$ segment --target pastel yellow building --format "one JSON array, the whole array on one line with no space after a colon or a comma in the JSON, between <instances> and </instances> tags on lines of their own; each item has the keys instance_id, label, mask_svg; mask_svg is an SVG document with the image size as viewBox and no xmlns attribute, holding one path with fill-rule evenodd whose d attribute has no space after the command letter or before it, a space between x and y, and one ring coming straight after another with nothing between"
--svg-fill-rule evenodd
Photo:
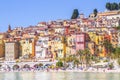
<instances>
[{"instance_id":1,"label":"pastel yellow building","mask_svg":"<svg viewBox=\"0 0 120 80\"><path fill-rule=\"evenodd\" d=\"M21 49L22 51L21 52L22 56L29 55L29 57L34 57L35 55L35 43L34 39L24 39L20 41L21 45Z\"/></svg>"},{"instance_id":2,"label":"pastel yellow building","mask_svg":"<svg viewBox=\"0 0 120 80\"><path fill-rule=\"evenodd\" d=\"M111 33L111 43L115 49L117 47L119 42L118 41L118 35L116 31L115 33Z\"/></svg>"},{"instance_id":3,"label":"pastel yellow building","mask_svg":"<svg viewBox=\"0 0 120 80\"><path fill-rule=\"evenodd\" d=\"M106 56L105 55L105 51L103 43L104 41L104 35L102 34L100 34L96 32L90 32L87 34L89 34L91 41L93 41L95 44L95 52L94 53L102 57ZM93 54L93 50L91 50L92 52ZM89 45L90 47L90 44ZM91 49L92 49L92 48L91 47Z\"/></svg>"},{"instance_id":4,"label":"pastel yellow building","mask_svg":"<svg viewBox=\"0 0 120 80\"><path fill-rule=\"evenodd\" d=\"M3 40L1 38L0 40L0 58L5 56L5 45Z\"/></svg>"},{"instance_id":5,"label":"pastel yellow building","mask_svg":"<svg viewBox=\"0 0 120 80\"><path fill-rule=\"evenodd\" d=\"M66 54L67 56L71 55L76 54L75 39L75 35L74 34L72 35L68 35L67 38L67 43Z\"/></svg>"},{"instance_id":6,"label":"pastel yellow building","mask_svg":"<svg viewBox=\"0 0 120 80\"><path fill-rule=\"evenodd\" d=\"M48 47L49 45L50 49L49 51L53 54L53 59L59 58L63 58L65 54L64 55L65 51L65 47L63 43L62 42L62 37L58 36L55 37L54 35L54 38L48 42Z\"/></svg>"}]
</instances>

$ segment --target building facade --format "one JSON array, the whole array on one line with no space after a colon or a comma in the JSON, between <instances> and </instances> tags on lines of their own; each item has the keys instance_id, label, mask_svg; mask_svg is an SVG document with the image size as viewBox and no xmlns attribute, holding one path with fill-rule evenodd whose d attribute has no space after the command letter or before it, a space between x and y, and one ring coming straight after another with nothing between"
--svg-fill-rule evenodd
<instances>
[{"instance_id":1,"label":"building facade","mask_svg":"<svg viewBox=\"0 0 120 80\"><path fill-rule=\"evenodd\" d=\"M8 61L14 61L14 60L19 58L19 46L17 42L6 42L5 45L5 60Z\"/></svg>"}]
</instances>

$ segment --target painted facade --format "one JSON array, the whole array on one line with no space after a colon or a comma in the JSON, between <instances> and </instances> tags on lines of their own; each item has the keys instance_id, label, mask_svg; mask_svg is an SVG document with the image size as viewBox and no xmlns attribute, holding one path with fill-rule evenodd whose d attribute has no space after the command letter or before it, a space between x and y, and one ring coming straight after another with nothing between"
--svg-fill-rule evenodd
<instances>
[{"instance_id":1,"label":"painted facade","mask_svg":"<svg viewBox=\"0 0 120 80\"><path fill-rule=\"evenodd\" d=\"M18 50L19 47L17 42L8 42L6 43L5 44L5 60L8 61L14 61L14 60L19 58L19 50L18 52L19 48Z\"/></svg>"},{"instance_id":2,"label":"painted facade","mask_svg":"<svg viewBox=\"0 0 120 80\"><path fill-rule=\"evenodd\" d=\"M36 43L35 50L35 57L38 58L45 58L49 57L48 50L48 43L49 37L45 36L43 37L39 37L39 38Z\"/></svg>"}]
</instances>

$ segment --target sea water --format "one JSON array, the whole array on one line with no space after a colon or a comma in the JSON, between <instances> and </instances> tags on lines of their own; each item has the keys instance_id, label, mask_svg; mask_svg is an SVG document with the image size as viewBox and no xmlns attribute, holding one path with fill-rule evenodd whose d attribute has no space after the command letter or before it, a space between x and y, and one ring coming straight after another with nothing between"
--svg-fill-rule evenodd
<instances>
[{"instance_id":1,"label":"sea water","mask_svg":"<svg viewBox=\"0 0 120 80\"><path fill-rule=\"evenodd\" d=\"M97 73L93 72L95 73L85 72L0 72L0 80L120 80L120 73Z\"/></svg>"}]
</instances>

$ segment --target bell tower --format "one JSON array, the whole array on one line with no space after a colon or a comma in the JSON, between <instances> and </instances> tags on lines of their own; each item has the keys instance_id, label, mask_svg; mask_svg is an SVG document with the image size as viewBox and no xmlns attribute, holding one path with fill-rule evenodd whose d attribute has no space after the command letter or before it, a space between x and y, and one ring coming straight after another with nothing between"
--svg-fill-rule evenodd
<instances>
[{"instance_id":1,"label":"bell tower","mask_svg":"<svg viewBox=\"0 0 120 80\"><path fill-rule=\"evenodd\" d=\"M6 32L11 32L11 27L12 26L8 25L8 31Z\"/></svg>"}]
</instances>

